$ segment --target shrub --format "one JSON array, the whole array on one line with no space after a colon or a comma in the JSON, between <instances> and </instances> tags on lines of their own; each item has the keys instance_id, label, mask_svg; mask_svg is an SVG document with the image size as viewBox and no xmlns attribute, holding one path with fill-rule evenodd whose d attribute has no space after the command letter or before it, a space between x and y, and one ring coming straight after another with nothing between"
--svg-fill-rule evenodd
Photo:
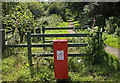
<instances>
[{"instance_id":1,"label":"shrub","mask_svg":"<svg viewBox=\"0 0 120 83\"><path fill-rule=\"evenodd\" d=\"M16 40L14 41L18 41L22 38L23 39L24 32L29 31L31 31L33 28L34 20L34 16L33 15L28 8L27 4L21 3L22 4L17 5L10 11L8 15L5 15L5 17L3 17L3 24L5 25L5 29L6 31L9 30L13 30L13 35L14 33L13 38L14 39ZM20 39L19 37L20 34Z\"/></svg>"},{"instance_id":2,"label":"shrub","mask_svg":"<svg viewBox=\"0 0 120 83\"><path fill-rule=\"evenodd\" d=\"M105 29L108 34L112 34L116 31L117 34L119 30L118 29L119 25L120 26L119 24L120 20L116 17L110 17L108 18L110 19L106 20L106 24Z\"/></svg>"},{"instance_id":3,"label":"shrub","mask_svg":"<svg viewBox=\"0 0 120 83\"><path fill-rule=\"evenodd\" d=\"M86 53L90 54L92 56L88 57L85 57L84 60L89 63L94 64L101 64L104 60L103 61L105 54L105 50L104 49L105 47L104 42L102 38L98 39L98 35L97 37L98 34L101 35L98 33L95 33L95 29L92 33L93 35L94 36L90 38L89 36L88 39L88 45L86 49Z\"/></svg>"},{"instance_id":4,"label":"shrub","mask_svg":"<svg viewBox=\"0 0 120 83\"><path fill-rule=\"evenodd\" d=\"M62 20L61 16L55 14L51 14L53 15L47 17L45 16L41 18L37 21L39 21L39 24L44 25L50 27L55 27L64 21Z\"/></svg>"},{"instance_id":5,"label":"shrub","mask_svg":"<svg viewBox=\"0 0 120 83\"><path fill-rule=\"evenodd\" d=\"M104 22L104 17L102 15L98 15L97 14L96 19L95 25L101 27L103 26L105 21Z\"/></svg>"},{"instance_id":6,"label":"shrub","mask_svg":"<svg viewBox=\"0 0 120 83\"><path fill-rule=\"evenodd\" d=\"M120 27L117 26L116 31L115 29L115 34L119 36L120 34Z\"/></svg>"}]
</instances>

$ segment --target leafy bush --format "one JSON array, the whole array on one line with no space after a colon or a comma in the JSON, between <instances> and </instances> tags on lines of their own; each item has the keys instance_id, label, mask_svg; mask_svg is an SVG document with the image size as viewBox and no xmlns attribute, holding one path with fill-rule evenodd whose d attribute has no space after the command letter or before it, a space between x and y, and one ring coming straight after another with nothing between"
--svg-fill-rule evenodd
<instances>
[{"instance_id":1,"label":"leafy bush","mask_svg":"<svg viewBox=\"0 0 120 83\"><path fill-rule=\"evenodd\" d=\"M116 35L119 36L120 36L120 27L117 26L115 32Z\"/></svg>"},{"instance_id":2,"label":"leafy bush","mask_svg":"<svg viewBox=\"0 0 120 83\"><path fill-rule=\"evenodd\" d=\"M50 4L47 11L48 13L48 15L56 14L61 16L64 21L66 21L66 16L68 15L66 15L68 12L67 11L68 8L64 7L67 5L65 3L58 2ZM67 12L67 13L66 13L66 12Z\"/></svg>"},{"instance_id":3,"label":"leafy bush","mask_svg":"<svg viewBox=\"0 0 120 83\"><path fill-rule=\"evenodd\" d=\"M34 16L35 14L35 18L37 18L38 16L38 18L44 15L44 13L45 7L44 9L45 5L47 8L48 4L44 3L36 2L31 2L33 3L29 3L28 7L32 13Z\"/></svg>"},{"instance_id":4,"label":"leafy bush","mask_svg":"<svg viewBox=\"0 0 120 83\"><path fill-rule=\"evenodd\" d=\"M91 56L84 59L88 62L94 64L101 64L104 60L103 61L105 54L105 48L104 50L105 47L103 39L100 37L99 39L98 36L99 35L101 34L98 32L96 34L95 30L92 32L90 33L93 34L93 37L88 37L88 45L86 49L86 53L90 54Z\"/></svg>"},{"instance_id":5,"label":"leafy bush","mask_svg":"<svg viewBox=\"0 0 120 83\"><path fill-rule=\"evenodd\" d=\"M96 19L95 25L101 27L104 25L105 21L104 17L102 15L98 15L97 14Z\"/></svg>"},{"instance_id":6,"label":"leafy bush","mask_svg":"<svg viewBox=\"0 0 120 83\"><path fill-rule=\"evenodd\" d=\"M5 25L5 29L6 31L9 30L13 30L13 35L14 33L13 38L13 40L14 38L16 42L16 40L19 41L20 40L19 36L19 34L22 39L23 39L24 32L29 31L30 31L35 28L33 27L34 21L34 17L28 8L28 5L26 3L22 3L18 5L17 5L13 8L12 9L7 16L6 14L4 18L3 16L3 24Z\"/></svg>"},{"instance_id":7,"label":"leafy bush","mask_svg":"<svg viewBox=\"0 0 120 83\"><path fill-rule=\"evenodd\" d=\"M44 25L50 27L55 27L64 21L62 20L61 16L55 14L51 14L53 15L47 17L45 16L41 18L37 21L39 21L39 24Z\"/></svg>"},{"instance_id":8,"label":"leafy bush","mask_svg":"<svg viewBox=\"0 0 120 83\"><path fill-rule=\"evenodd\" d=\"M110 17L108 18L110 19L106 20L106 24L105 29L108 34L113 34L116 30L117 35L119 32L120 23L119 25L120 22L120 18L119 20L117 17Z\"/></svg>"}]
</instances>

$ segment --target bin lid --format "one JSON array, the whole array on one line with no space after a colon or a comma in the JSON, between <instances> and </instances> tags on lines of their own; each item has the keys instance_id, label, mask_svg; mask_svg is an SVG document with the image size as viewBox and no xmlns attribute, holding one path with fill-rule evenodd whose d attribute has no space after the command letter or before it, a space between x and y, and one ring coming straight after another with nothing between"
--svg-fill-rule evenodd
<instances>
[{"instance_id":1,"label":"bin lid","mask_svg":"<svg viewBox=\"0 0 120 83\"><path fill-rule=\"evenodd\" d=\"M56 40L52 41L54 42L67 42L69 40L67 39L58 39Z\"/></svg>"}]
</instances>

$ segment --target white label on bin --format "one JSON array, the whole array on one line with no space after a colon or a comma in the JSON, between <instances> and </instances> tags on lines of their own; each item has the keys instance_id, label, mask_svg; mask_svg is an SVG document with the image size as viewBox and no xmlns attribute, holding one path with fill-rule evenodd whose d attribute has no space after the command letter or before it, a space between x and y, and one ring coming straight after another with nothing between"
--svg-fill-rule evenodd
<instances>
[{"instance_id":1,"label":"white label on bin","mask_svg":"<svg viewBox=\"0 0 120 83\"><path fill-rule=\"evenodd\" d=\"M64 60L64 51L62 50L58 50L57 53L57 60Z\"/></svg>"}]
</instances>

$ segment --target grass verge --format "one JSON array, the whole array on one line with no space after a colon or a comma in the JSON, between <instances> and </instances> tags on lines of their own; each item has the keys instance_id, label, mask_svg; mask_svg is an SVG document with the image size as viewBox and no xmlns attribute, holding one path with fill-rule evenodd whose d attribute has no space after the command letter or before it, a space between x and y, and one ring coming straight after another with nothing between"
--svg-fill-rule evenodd
<instances>
[{"instance_id":1,"label":"grass verge","mask_svg":"<svg viewBox=\"0 0 120 83\"><path fill-rule=\"evenodd\" d=\"M107 35L107 39L105 40L105 44L110 45L108 46L114 47L120 49L120 40L119 42L120 38L120 37L116 37L113 35L108 35L107 33L106 37Z\"/></svg>"},{"instance_id":2,"label":"grass verge","mask_svg":"<svg viewBox=\"0 0 120 83\"><path fill-rule=\"evenodd\" d=\"M23 81L30 82L28 81L50 82L57 82L57 81L54 77L54 61L53 57L46 57L48 58L40 57L34 57L33 60L34 66L33 64L34 70L33 78L31 78L31 74L29 66L27 59L27 53L24 55L19 54L17 55L13 55L8 58L3 59L2 62L2 81L13 81L18 82ZM117 82L119 83L120 81L120 63L119 59L114 56L107 53L108 56L104 58L106 58L104 62L104 64L96 65L92 65L85 62L84 60L80 61L79 60L83 58L75 57L69 57L68 60L68 64L69 70L68 74L69 78L67 81L73 82L82 81L92 81L90 82L99 81Z\"/></svg>"}]
</instances>

